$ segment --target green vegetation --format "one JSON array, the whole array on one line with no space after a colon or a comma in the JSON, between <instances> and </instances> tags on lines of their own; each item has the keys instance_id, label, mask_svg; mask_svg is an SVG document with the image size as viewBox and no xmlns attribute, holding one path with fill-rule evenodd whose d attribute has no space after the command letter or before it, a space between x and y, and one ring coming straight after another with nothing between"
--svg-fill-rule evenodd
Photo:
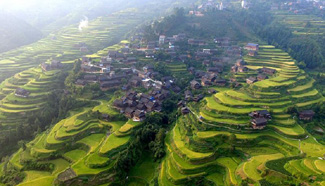
<instances>
[{"instance_id":1,"label":"green vegetation","mask_svg":"<svg viewBox=\"0 0 325 186\"><path fill-rule=\"evenodd\" d=\"M306 58L306 66L310 68L318 65L310 61L310 54L296 54L297 48L307 43L291 43L295 37L281 29L290 40L289 46L294 48L287 53L279 47L278 39L270 38L273 32L265 30L265 35L260 37L277 46L266 44L247 27L240 24L252 25L260 32L259 22L265 19L257 15L256 20L250 19L251 10L235 11L221 11L213 10L206 12L204 16L185 16L185 9L176 9L174 14L135 31L144 34L143 43L126 40L107 48L108 44L122 37L133 27L162 11L147 6L143 9L129 9L92 20L84 32L77 31L75 27L69 26L55 33L57 40L46 38L30 46L23 47L26 51L23 56L16 55L21 49L2 54L4 60L0 60L0 69L5 66L9 71L3 77L11 76L13 72L19 72L12 77L3 81L0 86L0 146L19 141L20 149L11 156L4 157L0 165L0 182L9 185L164 185L297 185L302 182L308 185L324 185L325 160L321 159L325 153L322 137L315 138L309 129L314 127L324 113L322 92L315 88L317 81L301 68L302 63L297 63L290 55L297 59ZM76 59L85 54L97 61L106 56L109 50L118 50L126 44L138 44L142 51L145 41L156 41L159 34L173 35L184 32L194 38L204 38L209 44L205 46L191 46L181 42L180 51L191 57L183 63L162 52L158 52L154 68L162 76L172 76L181 91L177 93L172 91L162 102L162 112L147 112L145 121L137 122L126 118L115 106L113 102L125 95L125 90L115 89L104 91L99 88L98 84L81 86L74 85L76 80L83 77L86 73L80 71L81 60ZM200 101L186 103L190 113L182 113L177 104L182 98L185 90L190 90L188 86L196 74L189 74L187 68L192 67L206 72L207 68L191 55L204 48L215 47L216 44L210 36L231 37L232 43L240 45L249 42L260 42L259 52L254 56L249 56L245 50L243 59L250 70L236 74L229 71L230 66L237 58L227 54L229 65L225 63L225 72L218 74L222 78L234 78L241 86L229 82L225 87L213 86L191 91L196 96L201 94L206 97ZM249 112L266 109L271 115L265 127L259 129L253 128ZM53 58L63 60L64 69L45 72L39 67L29 68L42 61L50 60L49 55ZM259 69L263 67L276 70L274 74L268 73L269 78L248 85L244 83L249 76L256 77ZM299 121L298 112L306 109L312 109L316 112L315 121ZM76 40L87 43L90 52L82 53L76 49L71 49ZM139 69L154 60L141 55L134 66ZM118 73L131 65L113 61L112 68ZM29 97L19 97L14 93L17 88L24 88L30 92ZM131 88L147 95L150 90L141 87ZM219 52L227 48L220 47L214 57L219 57ZM214 95L210 95L210 87L218 91ZM163 9L172 5L163 3L159 9ZM230 7L239 5L232 2ZM312 49L317 45L312 44Z\"/></svg>"}]
</instances>

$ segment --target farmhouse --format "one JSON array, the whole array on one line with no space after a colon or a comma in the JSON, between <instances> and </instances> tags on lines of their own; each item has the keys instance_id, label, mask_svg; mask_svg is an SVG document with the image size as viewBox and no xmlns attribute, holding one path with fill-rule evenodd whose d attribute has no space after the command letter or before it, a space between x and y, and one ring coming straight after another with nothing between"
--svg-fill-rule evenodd
<instances>
[{"instance_id":1,"label":"farmhouse","mask_svg":"<svg viewBox=\"0 0 325 186\"><path fill-rule=\"evenodd\" d=\"M253 57L257 55L258 54L257 51L250 51L249 50L248 55Z\"/></svg>"},{"instance_id":2,"label":"farmhouse","mask_svg":"<svg viewBox=\"0 0 325 186\"><path fill-rule=\"evenodd\" d=\"M145 118L145 113L144 112L140 110L136 110L133 115L133 121L143 121Z\"/></svg>"},{"instance_id":3,"label":"farmhouse","mask_svg":"<svg viewBox=\"0 0 325 186\"><path fill-rule=\"evenodd\" d=\"M214 94L218 92L216 90L211 88L211 89L208 90L209 95L210 94Z\"/></svg>"},{"instance_id":4,"label":"farmhouse","mask_svg":"<svg viewBox=\"0 0 325 186\"><path fill-rule=\"evenodd\" d=\"M147 49L155 49L156 45L156 41L149 41L147 44Z\"/></svg>"},{"instance_id":5,"label":"farmhouse","mask_svg":"<svg viewBox=\"0 0 325 186\"><path fill-rule=\"evenodd\" d=\"M178 102L177 105L179 107L185 107L186 106L186 102L183 100L182 100Z\"/></svg>"},{"instance_id":6,"label":"farmhouse","mask_svg":"<svg viewBox=\"0 0 325 186\"><path fill-rule=\"evenodd\" d=\"M87 83L83 80L79 79L74 83L77 85L81 86L85 86L86 84Z\"/></svg>"},{"instance_id":7,"label":"farmhouse","mask_svg":"<svg viewBox=\"0 0 325 186\"><path fill-rule=\"evenodd\" d=\"M189 39L188 42L189 45L197 45L201 46L206 45L206 41L197 39Z\"/></svg>"},{"instance_id":8,"label":"farmhouse","mask_svg":"<svg viewBox=\"0 0 325 186\"><path fill-rule=\"evenodd\" d=\"M85 75L84 78L84 80L89 81L97 81L97 76L95 75Z\"/></svg>"},{"instance_id":9,"label":"farmhouse","mask_svg":"<svg viewBox=\"0 0 325 186\"><path fill-rule=\"evenodd\" d=\"M260 81L270 78L268 76L263 74L259 74L257 77L258 81Z\"/></svg>"},{"instance_id":10,"label":"farmhouse","mask_svg":"<svg viewBox=\"0 0 325 186\"><path fill-rule=\"evenodd\" d=\"M193 101L198 102L204 98L205 97L201 94L198 95L193 98Z\"/></svg>"},{"instance_id":11,"label":"farmhouse","mask_svg":"<svg viewBox=\"0 0 325 186\"><path fill-rule=\"evenodd\" d=\"M241 59L238 59L236 62L236 66L238 66L238 67L246 65L246 62Z\"/></svg>"},{"instance_id":12,"label":"farmhouse","mask_svg":"<svg viewBox=\"0 0 325 186\"><path fill-rule=\"evenodd\" d=\"M127 107L124 112L126 117L131 118L133 117L134 109L133 109L129 107Z\"/></svg>"},{"instance_id":13,"label":"farmhouse","mask_svg":"<svg viewBox=\"0 0 325 186\"><path fill-rule=\"evenodd\" d=\"M211 67L207 69L208 72L219 73L221 73L222 72L222 68L220 67Z\"/></svg>"},{"instance_id":14,"label":"farmhouse","mask_svg":"<svg viewBox=\"0 0 325 186\"><path fill-rule=\"evenodd\" d=\"M252 43L248 43L244 48L247 50L254 51L258 51L259 49L259 45L257 44Z\"/></svg>"},{"instance_id":15,"label":"farmhouse","mask_svg":"<svg viewBox=\"0 0 325 186\"><path fill-rule=\"evenodd\" d=\"M271 114L266 110L257 110L259 111L254 111L249 114L250 117L255 118L259 118L272 119Z\"/></svg>"},{"instance_id":16,"label":"farmhouse","mask_svg":"<svg viewBox=\"0 0 325 186\"><path fill-rule=\"evenodd\" d=\"M110 117L108 114L102 114L101 117L103 120L109 121Z\"/></svg>"},{"instance_id":17,"label":"farmhouse","mask_svg":"<svg viewBox=\"0 0 325 186\"><path fill-rule=\"evenodd\" d=\"M270 75L271 75L275 74L276 70L274 69L264 67L258 70L260 74L261 73L264 73Z\"/></svg>"},{"instance_id":18,"label":"farmhouse","mask_svg":"<svg viewBox=\"0 0 325 186\"><path fill-rule=\"evenodd\" d=\"M193 95L191 91L187 90L186 92L185 90L185 100L189 101L192 100Z\"/></svg>"},{"instance_id":19,"label":"farmhouse","mask_svg":"<svg viewBox=\"0 0 325 186\"><path fill-rule=\"evenodd\" d=\"M237 70L239 72L247 72L248 70L249 69L245 66L239 66Z\"/></svg>"},{"instance_id":20,"label":"farmhouse","mask_svg":"<svg viewBox=\"0 0 325 186\"><path fill-rule=\"evenodd\" d=\"M215 38L214 41L215 43L221 46L229 46L230 42L230 38L228 37L222 37L220 38Z\"/></svg>"},{"instance_id":21,"label":"farmhouse","mask_svg":"<svg viewBox=\"0 0 325 186\"><path fill-rule=\"evenodd\" d=\"M185 107L181 108L181 112L184 116L185 115L190 113L190 111L188 107Z\"/></svg>"},{"instance_id":22,"label":"farmhouse","mask_svg":"<svg viewBox=\"0 0 325 186\"><path fill-rule=\"evenodd\" d=\"M98 71L96 67L85 65L82 64L81 66L81 70L84 72L94 72Z\"/></svg>"},{"instance_id":23,"label":"farmhouse","mask_svg":"<svg viewBox=\"0 0 325 186\"><path fill-rule=\"evenodd\" d=\"M130 85L133 87L139 87L141 84L141 79L136 78L132 78L130 81Z\"/></svg>"},{"instance_id":24,"label":"farmhouse","mask_svg":"<svg viewBox=\"0 0 325 186\"><path fill-rule=\"evenodd\" d=\"M250 77L246 79L247 84L252 84L256 82L257 82L257 81L256 77Z\"/></svg>"},{"instance_id":25,"label":"farmhouse","mask_svg":"<svg viewBox=\"0 0 325 186\"><path fill-rule=\"evenodd\" d=\"M253 129L263 129L265 128L267 124L267 120L264 118L256 118L251 121Z\"/></svg>"},{"instance_id":26,"label":"farmhouse","mask_svg":"<svg viewBox=\"0 0 325 186\"><path fill-rule=\"evenodd\" d=\"M17 88L15 92L15 95L19 97L24 97L25 98L29 96L30 94L30 92L22 88Z\"/></svg>"},{"instance_id":27,"label":"farmhouse","mask_svg":"<svg viewBox=\"0 0 325 186\"><path fill-rule=\"evenodd\" d=\"M149 102L144 105L147 107L147 111L150 112L154 111L157 110L155 111L160 110L158 108L159 106L157 102Z\"/></svg>"},{"instance_id":28,"label":"farmhouse","mask_svg":"<svg viewBox=\"0 0 325 186\"><path fill-rule=\"evenodd\" d=\"M129 63L133 63L137 62L137 58L135 57L127 57L126 62Z\"/></svg>"},{"instance_id":29,"label":"farmhouse","mask_svg":"<svg viewBox=\"0 0 325 186\"><path fill-rule=\"evenodd\" d=\"M200 83L197 81L194 80L190 82L192 90L193 89L200 89L201 87Z\"/></svg>"},{"instance_id":30,"label":"farmhouse","mask_svg":"<svg viewBox=\"0 0 325 186\"><path fill-rule=\"evenodd\" d=\"M146 110L147 109L145 105L142 103L140 103L135 107L139 110Z\"/></svg>"},{"instance_id":31,"label":"farmhouse","mask_svg":"<svg viewBox=\"0 0 325 186\"><path fill-rule=\"evenodd\" d=\"M154 66L150 64L145 66L144 65L143 70L145 73L152 72L154 71Z\"/></svg>"},{"instance_id":32,"label":"farmhouse","mask_svg":"<svg viewBox=\"0 0 325 186\"><path fill-rule=\"evenodd\" d=\"M196 78L201 78L206 75L206 72L202 71L198 71L200 70L196 71L195 72L194 74Z\"/></svg>"},{"instance_id":33,"label":"farmhouse","mask_svg":"<svg viewBox=\"0 0 325 186\"><path fill-rule=\"evenodd\" d=\"M302 120L308 121L312 120L315 114L316 113L312 110L305 110L300 112L299 113L299 119Z\"/></svg>"},{"instance_id":34,"label":"farmhouse","mask_svg":"<svg viewBox=\"0 0 325 186\"><path fill-rule=\"evenodd\" d=\"M226 86L227 82L225 79L217 79L216 81L215 79L215 84L219 86Z\"/></svg>"},{"instance_id":35,"label":"farmhouse","mask_svg":"<svg viewBox=\"0 0 325 186\"><path fill-rule=\"evenodd\" d=\"M159 40L159 45L163 45L165 42L165 40L166 36L164 35L160 35Z\"/></svg>"},{"instance_id":36,"label":"farmhouse","mask_svg":"<svg viewBox=\"0 0 325 186\"><path fill-rule=\"evenodd\" d=\"M206 75L202 77L201 81L201 85L203 86L207 86L211 85L216 81L217 77L218 76L213 73L209 74L209 73L207 74Z\"/></svg>"},{"instance_id":37,"label":"farmhouse","mask_svg":"<svg viewBox=\"0 0 325 186\"><path fill-rule=\"evenodd\" d=\"M121 82L117 80L113 80L111 81L105 81L100 83L100 87L102 91L103 89L103 91L118 87L121 83Z\"/></svg>"},{"instance_id":38,"label":"farmhouse","mask_svg":"<svg viewBox=\"0 0 325 186\"><path fill-rule=\"evenodd\" d=\"M44 63L41 64L41 68L45 71L49 71L51 70L58 69L62 68L62 63L60 61L52 60L50 64Z\"/></svg>"}]
</instances>

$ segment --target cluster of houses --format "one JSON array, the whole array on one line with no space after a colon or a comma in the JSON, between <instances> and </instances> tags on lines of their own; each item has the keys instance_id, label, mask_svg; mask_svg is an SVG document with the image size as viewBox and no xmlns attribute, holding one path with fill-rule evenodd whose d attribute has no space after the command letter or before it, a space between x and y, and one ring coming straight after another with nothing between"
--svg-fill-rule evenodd
<instances>
[{"instance_id":1,"label":"cluster of houses","mask_svg":"<svg viewBox=\"0 0 325 186\"><path fill-rule=\"evenodd\" d=\"M241 72L247 72L248 70L248 68L246 66L246 62L244 60L240 59L238 59L235 64L235 65L231 67L231 71L235 73L239 72L243 73Z\"/></svg>"},{"instance_id":2,"label":"cluster of houses","mask_svg":"<svg viewBox=\"0 0 325 186\"><path fill-rule=\"evenodd\" d=\"M247 78L246 81L247 84L252 84L258 81L261 81L269 78L269 76L275 75L276 71L275 69L263 67L263 68L258 69L258 75L254 77L252 76ZM235 64L235 65L231 67L231 71L234 73L244 73L248 71L249 70L246 65L248 64L242 59L238 59ZM244 49L248 51L248 55L252 56L256 56L258 52L259 48L259 45L254 43L248 43L245 47L244 45Z\"/></svg>"},{"instance_id":3,"label":"cluster of houses","mask_svg":"<svg viewBox=\"0 0 325 186\"><path fill-rule=\"evenodd\" d=\"M52 60L49 64L47 63L42 63L41 66L42 70L46 72L47 71L55 70L57 69L61 69L63 66L61 62L56 60Z\"/></svg>"},{"instance_id":4,"label":"cluster of houses","mask_svg":"<svg viewBox=\"0 0 325 186\"><path fill-rule=\"evenodd\" d=\"M274 69L264 67L259 69L258 70L259 73L256 78L252 76L246 79L246 81L248 84L252 84L258 81L261 81L269 78L268 74L269 75L273 76L276 72L276 70Z\"/></svg>"},{"instance_id":5,"label":"cluster of houses","mask_svg":"<svg viewBox=\"0 0 325 186\"><path fill-rule=\"evenodd\" d=\"M189 11L189 15L193 15L197 17L203 17L204 15L204 13L218 10L221 11L225 9L229 6L229 3L227 2L216 2L212 0L208 0L199 5L195 8L193 10Z\"/></svg>"},{"instance_id":6,"label":"cluster of houses","mask_svg":"<svg viewBox=\"0 0 325 186\"><path fill-rule=\"evenodd\" d=\"M107 56L105 57L100 58L100 60L94 60L88 57L82 57L82 63L81 68L83 72L92 73L102 74L106 74L110 73L113 69L112 64L114 62L122 63L130 65L134 64L138 61L136 57L134 57L133 53L128 46L124 46L124 48L122 48L118 51L116 50L112 51L114 50L109 51Z\"/></svg>"},{"instance_id":7,"label":"cluster of houses","mask_svg":"<svg viewBox=\"0 0 325 186\"><path fill-rule=\"evenodd\" d=\"M249 114L249 115L252 119L251 122L253 129L264 129L266 126L269 120L270 121L272 119L271 114L266 110L257 110L259 111L254 111Z\"/></svg>"},{"instance_id":8,"label":"cluster of houses","mask_svg":"<svg viewBox=\"0 0 325 186\"><path fill-rule=\"evenodd\" d=\"M108 74L100 74L102 75L96 74L85 74L82 79L77 79L76 84L76 85L80 86L84 86L88 84L92 84L99 83L101 90L105 91L110 89L120 87L123 79L128 79L128 77L130 77L132 72L126 70L124 71L123 71L119 74L115 74L115 72L113 71Z\"/></svg>"},{"instance_id":9,"label":"cluster of houses","mask_svg":"<svg viewBox=\"0 0 325 186\"><path fill-rule=\"evenodd\" d=\"M324 1L314 0L297 0L295 1L289 1L278 4L272 4L274 5L270 8L273 10L288 10L296 14L306 14L311 13L316 9L321 10L325 10L325 3Z\"/></svg>"},{"instance_id":10,"label":"cluster of houses","mask_svg":"<svg viewBox=\"0 0 325 186\"><path fill-rule=\"evenodd\" d=\"M249 115L252 119L251 122L253 129L263 129L267 126L268 120L269 122L272 118L270 113L266 110L257 110L259 111L254 111L249 114ZM300 118L298 119L306 121L311 121L313 118L315 114L316 113L312 110L304 110L298 113Z\"/></svg>"},{"instance_id":11,"label":"cluster of houses","mask_svg":"<svg viewBox=\"0 0 325 186\"><path fill-rule=\"evenodd\" d=\"M116 108L128 118L133 119L133 121L142 121L145 119L145 115L148 113L153 112L160 112L162 108L161 107L163 102L165 98L167 98L169 94L169 90L152 90L147 94L142 93L138 93L135 91L129 91L120 99L115 100L113 104L115 108Z\"/></svg>"}]
</instances>

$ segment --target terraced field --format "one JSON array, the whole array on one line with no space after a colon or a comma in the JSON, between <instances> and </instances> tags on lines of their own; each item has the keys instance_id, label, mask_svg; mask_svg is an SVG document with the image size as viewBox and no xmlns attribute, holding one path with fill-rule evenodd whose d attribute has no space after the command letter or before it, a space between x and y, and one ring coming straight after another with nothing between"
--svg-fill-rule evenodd
<instances>
[{"instance_id":1,"label":"terraced field","mask_svg":"<svg viewBox=\"0 0 325 186\"><path fill-rule=\"evenodd\" d=\"M55 182L66 183L75 180L79 180L86 175L92 179L98 179L98 176L103 174L110 175L116 156L121 149L125 148L129 142L134 128L142 123L135 123L131 121L113 121L109 122L98 119L92 113L93 109L102 113L107 113L107 107L101 107L97 106L93 108L85 108L81 111L59 122L51 129L40 135L33 141L28 144L26 150L17 152L10 161L10 165L20 170L23 166L20 162L27 160L32 160L43 159L42 163L50 163L54 165L54 171L49 172L43 171L23 171L26 175L25 180L19 185L50 185ZM109 182L109 175L105 180L103 177L99 183ZM53 158L53 153L58 154L60 158ZM123 132L127 129L127 133ZM50 158L52 160L45 160Z\"/></svg>"},{"instance_id":2,"label":"terraced field","mask_svg":"<svg viewBox=\"0 0 325 186\"><path fill-rule=\"evenodd\" d=\"M39 111L46 102L47 96L49 93L57 88L59 83L58 81L58 77L62 71L56 70L46 72L42 72L40 67L37 68L32 68L17 74L13 77L4 81L1 85L0 93L2 96L0 99L0 117L3 128L6 131L0 131L0 132L7 132L14 129L15 130L18 125L22 124L26 124L26 116L31 115ZM30 92L30 95L26 98L15 95L16 88L22 88Z\"/></svg>"},{"instance_id":3,"label":"terraced field","mask_svg":"<svg viewBox=\"0 0 325 186\"><path fill-rule=\"evenodd\" d=\"M117 42L128 33L131 29L147 20L149 16L146 15L156 14L150 9L144 9L140 11L136 9L127 9L107 16L103 16L89 22L89 26L80 32L77 25L72 25L51 34L47 37L38 41L38 42L10 51L0 54L0 82L1 82L17 73L36 66L52 58L57 60L66 61L73 60L87 54L91 54L100 50ZM85 46L86 46L88 50L83 52L79 48ZM120 17L124 17L123 21L121 21Z\"/></svg>"},{"instance_id":4,"label":"terraced field","mask_svg":"<svg viewBox=\"0 0 325 186\"><path fill-rule=\"evenodd\" d=\"M297 14L291 13L287 11L282 10L280 11L276 11L274 12L276 16L277 20L284 24L289 26L293 31L294 34L301 35L311 35L309 36L317 35L321 35L323 34L325 30L324 25L325 27L325 21L321 18L314 15L302 14ZM311 26L306 25L308 22Z\"/></svg>"},{"instance_id":5,"label":"terraced field","mask_svg":"<svg viewBox=\"0 0 325 186\"><path fill-rule=\"evenodd\" d=\"M51 185L55 183L59 183L63 184L81 180L86 176L91 179L96 179L98 183L108 183L112 181L110 176L114 176L113 167L116 161L116 157L121 150L125 149L131 140L133 132L136 128L141 126L142 122L134 122L131 120L117 120L107 121L99 119L96 113L108 114L113 118L121 114L117 111L109 106L116 99L108 100L93 100L98 106L84 107L72 112L71 116L59 122L50 129L39 135L31 142L27 144L26 150L20 149L10 160L9 166L22 171L26 176L24 180L20 185ZM25 118L25 114L32 112L36 112L41 108L39 105L45 104L44 96L54 89L57 82L56 79L60 71L52 71L44 72L39 68L34 68L18 74L12 78L7 80L1 84L1 92L4 96L0 105L0 113L4 120L8 122L8 129L12 128ZM21 163L28 160L34 160L46 164L53 164L54 171L24 171ZM19 86L31 92L28 98L17 97L13 93ZM91 56L99 57L107 55L107 51L113 48L118 48L122 46L118 44L99 51ZM2 173L2 168L0 167L0 176ZM67 65L68 61L63 63ZM124 40L121 44L126 43ZM30 112L27 108L31 108Z\"/></svg>"},{"instance_id":6,"label":"terraced field","mask_svg":"<svg viewBox=\"0 0 325 186\"><path fill-rule=\"evenodd\" d=\"M320 184L324 179L323 160L319 159L325 154L325 146L319 143L302 128L291 115L286 113L288 107L296 106L300 110L308 108L314 104L325 101L323 97L313 86L314 80L298 68L292 58L286 53L271 46L261 46L258 57L251 57L245 56L244 59L252 70L265 67L274 69L278 72L267 80L257 82L251 85L245 85L239 89L216 89L220 92L207 98L199 104L189 104L192 113L179 118L175 127L169 134L166 143L168 147L168 154L162 165L159 180L159 185L189 185L202 178L220 185L241 185L248 182L257 185L267 182L276 185L282 185L281 178L285 171L288 175L283 179L291 179L299 183L303 180L308 180L313 175L315 179L315 185ZM253 130L248 115L251 111L267 109L272 114L273 118L264 130ZM267 162L276 162L288 157L296 157L275 169L267 166ZM300 156L303 152L307 156Z\"/></svg>"}]
</instances>

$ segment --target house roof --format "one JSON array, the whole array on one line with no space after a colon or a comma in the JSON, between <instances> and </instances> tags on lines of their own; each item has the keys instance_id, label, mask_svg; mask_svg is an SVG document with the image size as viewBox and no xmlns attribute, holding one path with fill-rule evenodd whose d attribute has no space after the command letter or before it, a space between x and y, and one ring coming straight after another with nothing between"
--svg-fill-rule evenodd
<instances>
[{"instance_id":1,"label":"house roof","mask_svg":"<svg viewBox=\"0 0 325 186\"><path fill-rule=\"evenodd\" d=\"M125 113L128 114L132 114L134 111L135 110L129 107L128 106L125 110Z\"/></svg>"},{"instance_id":2,"label":"house roof","mask_svg":"<svg viewBox=\"0 0 325 186\"><path fill-rule=\"evenodd\" d=\"M183 112L190 112L190 111L188 107L184 107L180 110Z\"/></svg>"},{"instance_id":3,"label":"house roof","mask_svg":"<svg viewBox=\"0 0 325 186\"><path fill-rule=\"evenodd\" d=\"M198 81L194 80L190 82L191 86L200 85Z\"/></svg>"},{"instance_id":4,"label":"house roof","mask_svg":"<svg viewBox=\"0 0 325 186\"><path fill-rule=\"evenodd\" d=\"M253 43L248 43L247 46L256 47L260 45Z\"/></svg>"},{"instance_id":5,"label":"house roof","mask_svg":"<svg viewBox=\"0 0 325 186\"><path fill-rule=\"evenodd\" d=\"M267 122L268 121L264 118L257 118L252 121L258 126L261 125L265 125Z\"/></svg>"},{"instance_id":6,"label":"house roof","mask_svg":"<svg viewBox=\"0 0 325 186\"><path fill-rule=\"evenodd\" d=\"M261 110L257 111L257 112L262 115L266 115L271 114L266 110Z\"/></svg>"},{"instance_id":7,"label":"house roof","mask_svg":"<svg viewBox=\"0 0 325 186\"><path fill-rule=\"evenodd\" d=\"M298 114L309 115L313 115L316 113L312 110L303 110L305 111L302 111Z\"/></svg>"},{"instance_id":8,"label":"house roof","mask_svg":"<svg viewBox=\"0 0 325 186\"><path fill-rule=\"evenodd\" d=\"M16 94L25 95L29 94L30 93L26 90L22 88L17 88L15 92Z\"/></svg>"},{"instance_id":9,"label":"house roof","mask_svg":"<svg viewBox=\"0 0 325 186\"><path fill-rule=\"evenodd\" d=\"M137 117L144 117L145 115L145 113L144 112L140 110L136 110L134 113L134 116Z\"/></svg>"},{"instance_id":10,"label":"house roof","mask_svg":"<svg viewBox=\"0 0 325 186\"><path fill-rule=\"evenodd\" d=\"M268 76L263 74L259 74L257 77L261 79L267 79L268 77Z\"/></svg>"},{"instance_id":11,"label":"house roof","mask_svg":"<svg viewBox=\"0 0 325 186\"><path fill-rule=\"evenodd\" d=\"M192 92L188 90L186 92L185 90L185 95L192 95Z\"/></svg>"},{"instance_id":12,"label":"house roof","mask_svg":"<svg viewBox=\"0 0 325 186\"><path fill-rule=\"evenodd\" d=\"M144 105L149 109L151 109L157 105L157 103L155 102L149 102Z\"/></svg>"},{"instance_id":13,"label":"house roof","mask_svg":"<svg viewBox=\"0 0 325 186\"><path fill-rule=\"evenodd\" d=\"M256 81L256 77L250 77L248 78L246 79L253 82Z\"/></svg>"}]
</instances>

